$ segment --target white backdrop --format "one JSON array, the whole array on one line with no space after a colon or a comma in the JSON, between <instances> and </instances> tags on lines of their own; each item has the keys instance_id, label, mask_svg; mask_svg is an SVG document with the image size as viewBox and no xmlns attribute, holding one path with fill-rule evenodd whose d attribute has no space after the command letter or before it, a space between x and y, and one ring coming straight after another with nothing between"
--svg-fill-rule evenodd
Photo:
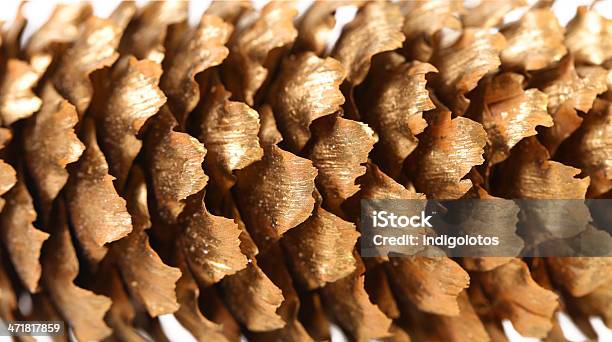
<instances>
[{"instance_id":1,"label":"white backdrop","mask_svg":"<svg viewBox=\"0 0 612 342\"><path fill-rule=\"evenodd\" d=\"M24 34L24 41L46 21L57 3L78 2L73 0L31 0L24 8L24 14L28 21ZM164 330L172 342L191 342L195 340L188 331L184 329L172 315L165 315L160 318ZM563 26L575 15L577 6L591 4L593 0L557 0L552 8ZM585 341L585 337L570 320L565 314L560 314L559 318L563 332L569 341ZM332 35L332 43L340 34L343 25L352 20L356 12L354 7L341 7L336 14L337 23ZM0 21L4 21L9 24L15 14L20 2L19 0L0 0ZM95 16L107 17L122 0L92 0ZM201 15L210 4L211 0L191 0L189 18L191 24L197 24ZM612 341L612 331L606 328L601 319L592 317L591 321L599 335L601 341ZM539 340L520 336L514 329L509 321L504 321L503 326L511 342L530 342ZM605 17L612 19L612 0L605 0L594 3L594 8ZM337 327L332 326L332 342L346 341L345 337ZM524 11L519 9L508 14L504 21L513 21L520 17ZM299 0L297 4L301 14L309 6L312 0ZM26 310L31 308L28 297L20 298L20 306ZM268 0L254 0L255 7L261 8ZM478 4L481 0L466 0L466 6L472 6ZM37 341L51 342L50 338L38 336ZM0 342L11 341L11 337L0 337ZM136 0L138 4L146 3L146 0ZM505 0L482 0L486 1L507 1ZM530 4L536 0L529 0Z\"/></svg>"}]
</instances>

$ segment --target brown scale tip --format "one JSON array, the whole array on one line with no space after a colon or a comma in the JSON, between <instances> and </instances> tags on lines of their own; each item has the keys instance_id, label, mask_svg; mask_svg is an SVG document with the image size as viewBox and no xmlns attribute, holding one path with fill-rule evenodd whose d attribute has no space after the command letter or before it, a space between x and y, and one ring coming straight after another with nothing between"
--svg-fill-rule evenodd
<instances>
[{"instance_id":1,"label":"brown scale tip","mask_svg":"<svg viewBox=\"0 0 612 342\"><path fill-rule=\"evenodd\" d=\"M457 297L461 291L469 286L470 278L465 270L458 264L449 258L443 257L425 257L416 256L401 258L392 258L386 265L393 284L399 291L399 295L407 298L422 311L440 315L456 316L460 313Z\"/></svg>"},{"instance_id":2,"label":"brown scale tip","mask_svg":"<svg viewBox=\"0 0 612 342\"><path fill-rule=\"evenodd\" d=\"M17 181L17 176L16 172L13 167L8 164L0 159L0 196L4 195L8 191L12 188ZM12 134L10 130L5 128L0 128L0 152L4 147L12 138ZM0 212L2 211L5 201L1 196L0 199Z\"/></svg>"},{"instance_id":3,"label":"brown scale tip","mask_svg":"<svg viewBox=\"0 0 612 342\"><path fill-rule=\"evenodd\" d=\"M584 296L565 299L572 303L568 305L571 309L575 310L575 314L571 316L578 318L578 317L582 316L584 324L588 324L588 317L597 316L601 317L608 328L612 326L612 312L610 308L612 307L612 287L609 282L599 286L595 290Z\"/></svg>"},{"instance_id":4,"label":"brown scale tip","mask_svg":"<svg viewBox=\"0 0 612 342\"><path fill-rule=\"evenodd\" d=\"M446 0L439 1L409 1L401 2L401 10L405 18L402 30L406 38L403 49L407 55L419 61L425 62L430 60L433 50L432 39L435 33L444 28L457 30L462 28L462 24L460 20L460 14L471 11L465 11L462 1Z\"/></svg>"},{"instance_id":5,"label":"brown scale tip","mask_svg":"<svg viewBox=\"0 0 612 342\"><path fill-rule=\"evenodd\" d=\"M438 110L431 113L429 125L421 138L421 142L411 157L408 164L416 189L426 194L429 198L444 199L455 199L462 196L472 187L472 181L463 178L469 172L472 167L483 163L483 149L486 143L486 133L481 124L466 118L458 117L451 119L451 113L444 110Z\"/></svg>"},{"instance_id":6,"label":"brown scale tip","mask_svg":"<svg viewBox=\"0 0 612 342\"><path fill-rule=\"evenodd\" d=\"M145 230L151 226L147 202L147 191L143 173L139 168L135 167L132 172L131 180L128 184L127 197L128 210L132 218L134 229L130 234L113 245L111 253L115 255L118 267L130 293L141 303L145 306L146 310L152 317L175 312L179 308L175 291L175 284L181 276L179 269L166 265L150 245L148 236Z\"/></svg>"},{"instance_id":7,"label":"brown scale tip","mask_svg":"<svg viewBox=\"0 0 612 342\"><path fill-rule=\"evenodd\" d=\"M108 165L96 141L96 133L92 120L84 122L84 142L86 147L85 151L76 165L69 178L66 190L67 207L76 236L90 261L97 263L103 258L107 251L105 244L123 238L132 231L132 221L126 207L126 201L118 195L113 184L114 177L110 176L108 172Z\"/></svg>"},{"instance_id":8,"label":"brown scale tip","mask_svg":"<svg viewBox=\"0 0 612 342\"><path fill-rule=\"evenodd\" d=\"M511 156L504 164L508 178L504 178L500 193L509 198L556 199L584 199L589 182L589 178L575 178L581 170L551 160L548 151L533 137L521 141L516 147Z\"/></svg>"},{"instance_id":9,"label":"brown scale tip","mask_svg":"<svg viewBox=\"0 0 612 342\"><path fill-rule=\"evenodd\" d=\"M69 323L77 339L82 340L100 340L110 335L112 331L103 320L112 303L108 297L99 295L75 285L74 281L79 272L79 262L74 248L72 244L65 211L63 205L59 205L58 210L51 237L46 245L42 261L43 267L43 282L52 300L64 319Z\"/></svg>"},{"instance_id":10,"label":"brown scale tip","mask_svg":"<svg viewBox=\"0 0 612 342\"><path fill-rule=\"evenodd\" d=\"M235 182L233 171L244 168L256 161L260 160L263 155L263 150L260 146L258 135L260 128L260 118L258 112L244 103L230 100L231 95L220 83L216 83L211 88L203 105L201 116L201 128L200 139L208 150L206 161L211 177L220 185L231 188Z\"/></svg>"},{"instance_id":11,"label":"brown scale tip","mask_svg":"<svg viewBox=\"0 0 612 342\"><path fill-rule=\"evenodd\" d=\"M477 6L465 11L461 17L461 19L465 27L478 27L485 28L498 27L502 25L504 17L513 10L527 5L527 0L508 0L510 1L498 2L494 2L486 1L480 2ZM457 3L454 0L453 3Z\"/></svg>"},{"instance_id":12,"label":"brown scale tip","mask_svg":"<svg viewBox=\"0 0 612 342\"><path fill-rule=\"evenodd\" d=\"M439 315L428 314L409 307L404 310L410 320L407 326L414 340L428 340L461 341L466 340L482 342L491 341L493 336L486 330L485 326L478 315L475 307L468 297L466 291L462 291L457 298L459 310L459 314L455 316Z\"/></svg>"},{"instance_id":13,"label":"brown scale tip","mask_svg":"<svg viewBox=\"0 0 612 342\"><path fill-rule=\"evenodd\" d=\"M404 40L401 30L404 21L398 5L386 2L369 2L361 8L355 19L344 28L331 56L340 61L348 71L347 80L353 87L358 85L364 81L370 67L371 59L374 55L399 48Z\"/></svg>"},{"instance_id":14,"label":"brown scale tip","mask_svg":"<svg viewBox=\"0 0 612 342\"><path fill-rule=\"evenodd\" d=\"M320 120L313 126L313 142L312 147L308 155L314 166L319 170L315 181L322 194L325 205L334 211L339 213L341 204L348 198L354 195L360 189L356 184L356 179L367 171L364 165L368 160L368 155L377 139L372 129L363 123L335 116L331 116Z\"/></svg>"},{"instance_id":15,"label":"brown scale tip","mask_svg":"<svg viewBox=\"0 0 612 342\"><path fill-rule=\"evenodd\" d=\"M11 261L14 266L19 278L28 291L32 293L38 291L38 285L41 274L41 266L39 259L43 242L49 238L48 234L36 228L33 224L36 220L37 216L32 199L27 189L23 179L19 179L15 185L5 196L6 200L6 204L0 217L1 236Z\"/></svg>"},{"instance_id":16,"label":"brown scale tip","mask_svg":"<svg viewBox=\"0 0 612 342\"><path fill-rule=\"evenodd\" d=\"M42 75L46 70L58 53L56 47L58 45L71 43L79 38L80 26L84 22L92 15L93 9L90 3L81 2L70 4L57 4L47 21L30 37L24 49L26 55L32 66L39 75Z\"/></svg>"},{"instance_id":17,"label":"brown scale tip","mask_svg":"<svg viewBox=\"0 0 612 342\"><path fill-rule=\"evenodd\" d=\"M519 219L518 217L520 209L519 205L512 200L491 196L488 192L478 185L474 185L470 191L462 199L481 199L487 201L475 201L476 205L471 209L469 218L465 221L466 233L471 234L491 234L494 232L505 242L503 247L489 253L483 247L484 254L494 255L498 254L505 255L519 255L524 246L524 242L517 234L515 228ZM507 263L514 259L514 257L506 256L487 256L485 257L476 257L462 258L461 263L462 267L469 271L488 271ZM501 227L512 227L511 231Z\"/></svg>"},{"instance_id":18,"label":"brown scale tip","mask_svg":"<svg viewBox=\"0 0 612 342\"><path fill-rule=\"evenodd\" d=\"M296 40L296 49L300 51L311 51L318 56L324 55L328 42L329 37L336 24L335 13L338 8L345 6L359 6L365 3L365 1L359 0L341 0L337 1L315 1L304 13L299 20L298 29L298 36Z\"/></svg>"},{"instance_id":19,"label":"brown scale tip","mask_svg":"<svg viewBox=\"0 0 612 342\"><path fill-rule=\"evenodd\" d=\"M239 19L248 14L253 10L253 6L250 0L245 0L227 1L223 0L213 0L210 5L205 12L207 14L216 16L231 24L235 25Z\"/></svg>"},{"instance_id":20,"label":"brown scale tip","mask_svg":"<svg viewBox=\"0 0 612 342\"><path fill-rule=\"evenodd\" d=\"M127 30L121 46L122 54L129 55L133 55L139 59L148 59L156 62L161 63L165 56L164 42L168 33L168 27L171 25L186 22L188 17L188 3L184 1L154 1L147 4L141 9L133 20L134 26Z\"/></svg>"},{"instance_id":21,"label":"brown scale tip","mask_svg":"<svg viewBox=\"0 0 612 342\"><path fill-rule=\"evenodd\" d=\"M585 117L584 121L581 125L560 151L562 158L570 164L578 167L585 173L589 175L592 180L589 190L589 193L596 195L605 193L612 188L612 163L610 162L612 159L612 104L608 101L596 99L594 103L593 107Z\"/></svg>"},{"instance_id":22,"label":"brown scale tip","mask_svg":"<svg viewBox=\"0 0 612 342\"><path fill-rule=\"evenodd\" d=\"M438 72L434 67L429 64L416 61L408 63L405 58L396 53L384 53L373 59L372 72L365 83L367 96L364 102L363 119L373 128L381 140L376 148L379 164L394 177L398 176L402 168L402 164L409 154L413 152L419 141L417 137L426 128L427 123L423 118L423 112L434 109L434 104L430 98L426 85L426 74Z\"/></svg>"},{"instance_id":23,"label":"brown scale tip","mask_svg":"<svg viewBox=\"0 0 612 342\"><path fill-rule=\"evenodd\" d=\"M222 63L229 53L228 47L224 47L233 31L232 26L216 16L203 15L197 28L188 32L183 36L168 62L164 61L165 71L162 78L161 87L169 98L168 102L180 125L184 126L188 115L196 106L200 99L200 87L195 77L206 70Z\"/></svg>"},{"instance_id":24,"label":"brown scale tip","mask_svg":"<svg viewBox=\"0 0 612 342\"><path fill-rule=\"evenodd\" d=\"M230 54L224 69L223 77L229 89L236 98L251 106L254 106L255 96L279 61L280 53L272 53L284 48L293 42L298 34L293 24L293 19L299 14L291 1L270 1L261 11L258 17L249 21L244 27L235 33L229 44Z\"/></svg>"},{"instance_id":25,"label":"brown scale tip","mask_svg":"<svg viewBox=\"0 0 612 342\"><path fill-rule=\"evenodd\" d=\"M333 49L331 56L341 62L347 71L347 76L342 88L346 99L344 107L349 117L354 118L360 118L360 112L356 104L355 87L363 83L370 69L371 61L375 55L400 48L405 38L401 31L404 20L398 5L389 2L373 1L368 3L361 7L354 20L345 26L341 35Z\"/></svg>"},{"instance_id":26,"label":"brown scale tip","mask_svg":"<svg viewBox=\"0 0 612 342\"><path fill-rule=\"evenodd\" d=\"M356 272L336 281L328 284L321 289L321 293L324 305L330 316L330 318L337 322L356 341L367 341L386 337L390 335L389 329L392 323L390 319L384 315L376 305L371 302L364 288L364 276Z\"/></svg>"},{"instance_id":27,"label":"brown scale tip","mask_svg":"<svg viewBox=\"0 0 612 342\"><path fill-rule=\"evenodd\" d=\"M599 65L612 58L612 19L608 19L600 15L594 10L584 6L579 6L576 15L566 26L565 44L575 57L577 62L591 64Z\"/></svg>"},{"instance_id":28,"label":"brown scale tip","mask_svg":"<svg viewBox=\"0 0 612 342\"><path fill-rule=\"evenodd\" d=\"M488 296L495 299L493 304L500 318L509 319L518 332L525 336L540 338L544 338L552 327L553 314L558 305L558 296L553 292L540 287L532 278L528 267L523 261L516 259L504 265L487 272L475 274L475 282L478 282Z\"/></svg>"},{"instance_id":29,"label":"brown scale tip","mask_svg":"<svg viewBox=\"0 0 612 342\"><path fill-rule=\"evenodd\" d=\"M497 75L486 83L484 90L483 109L480 121L487 133L489 147L488 158L489 166L498 163L507 158L512 148L523 138L537 134L536 126L552 127L553 120L547 111L548 96L537 89L523 90L524 75L512 73L503 73Z\"/></svg>"},{"instance_id":30,"label":"brown scale tip","mask_svg":"<svg viewBox=\"0 0 612 342\"><path fill-rule=\"evenodd\" d=\"M247 257L241 252L239 236L241 232L237 224L231 219L210 214L204 204L203 192L189 198L185 207L178 219L184 230L179 238L179 242L191 271L200 284L211 285L218 282L226 276L233 274L247 267Z\"/></svg>"},{"instance_id":31,"label":"brown scale tip","mask_svg":"<svg viewBox=\"0 0 612 342\"><path fill-rule=\"evenodd\" d=\"M563 42L564 36L564 31L553 12L547 8L535 8L524 14L519 21L504 28L501 31L507 39L507 45L501 53L500 57L503 65L508 68L516 68L529 71L541 69L552 65L559 60L568 52Z\"/></svg>"},{"instance_id":32,"label":"brown scale tip","mask_svg":"<svg viewBox=\"0 0 612 342\"><path fill-rule=\"evenodd\" d=\"M312 122L321 117L337 112L344 102L344 98L340 90L340 86L345 77L345 71L343 65L333 58L319 58L310 51L296 56L291 56L282 63L280 73L271 89L269 102L274 112L278 127L292 151L298 153L307 143L311 135L309 128Z\"/></svg>"},{"instance_id":33,"label":"brown scale tip","mask_svg":"<svg viewBox=\"0 0 612 342\"><path fill-rule=\"evenodd\" d=\"M497 70L501 63L499 56L500 51L505 47L506 43L504 36L499 33L492 33L484 29L469 28L462 31L461 35L453 43L451 33L440 31L436 36L433 56L430 62L440 71L436 80L436 89L441 100L457 115L462 115L467 109L470 102L464 95L476 87L480 79L488 73Z\"/></svg>"},{"instance_id":34,"label":"brown scale tip","mask_svg":"<svg viewBox=\"0 0 612 342\"><path fill-rule=\"evenodd\" d=\"M117 189L123 189L130 169L134 160L141 149L142 141L137 137L146 121L151 117L156 114L166 101L166 98L158 86L162 71L161 65L149 60L138 61L135 57L130 56L117 61L111 73L111 88L106 95L104 104L96 118L99 131L98 135L101 147L108 161L110 168L110 174L116 177Z\"/></svg>"},{"instance_id":35,"label":"brown scale tip","mask_svg":"<svg viewBox=\"0 0 612 342\"><path fill-rule=\"evenodd\" d=\"M174 314L179 321L183 325L201 342L210 340L224 342L229 341L223 334L222 327L208 319L200 310L199 302L201 293L200 289L189 270L184 260L180 256L179 262L182 275L176 284L176 294L178 302L180 305L179 309Z\"/></svg>"},{"instance_id":36,"label":"brown scale tip","mask_svg":"<svg viewBox=\"0 0 612 342\"><path fill-rule=\"evenodd\" d=\"M93 86L89 77L92 72L112 65L120 55L116 52L121 36L121 30L112 20L95 17L90 17L83 25L79 37L62 55L58 62L57 68L54 72L52 79L53 84L60 94L76 107L81 119L91 102L93 95Z\"/></svg>"},{"instance_id":37,"label":"brown scale tip","mask_svg":"<svg viewBox=\"0 0 612 342\"><path fill-rule=\"evenodd\" d=\"M76 162L86 148L75 133L74 128L78 121L78 117L75 107L61 97L50 83L46 83L42 92L43 104L41 109L33 118L29 120L24 134L30 143L24 145L26 164L37 190L41 203L45 222L50 214L52 203L66 183L69 175L66 169L68 164Z\"/></svg>"},{"instance_id":38,"label":"brown scale tip","mask_svg":"<svg viewBox=\"0 0 612 342\"><path fill-rule=\"evenodd\" d=\"M611 278L610 273L612 269L612 261L608 258L601 258L581 257L577 258L565 257L560 257L556 258L546 258L547 264L551 271L551 278L558 283L574 297L580 297L588 294L600 287L610 282Z\"/></svg>"},{"instance_id":39,"label":"brown scale tip","mask_svg":"<svg viewBox=\"0 0 612 342\"><path fill-rule=\"evenodd\" d=\"M596 97L607 90L606 78L608 74L601 68L575 69L573 55L569 54L561 60L557 66L541 73L532 82L548 96L548 111L553 118L554 126L542 132L542 141L553 155L558 146L580 126L582 119L575 111L588 112L591 108ZM582 74L577 73L580 69Z\"/></svg>"},{"instance_id":40,"label":"brown scale tip","mask_svg":"<svg viewBox=\"0 0 612 342\"><path fill-rule=\"evenodd\" d=\"M9 59L5 68L4 74L0 79L0 124L6 127L21 119L29 117L41 107L42 101L33 92L32 88L36 85L38 78L36 73L28 63L17 59Z\"/></svg>"},{"instance_id":41,"label":"brown scale tip","mask_svg":"<svg viewBox=\"0 0 612 342\"><path fill-rule=\"evenodd\" d=\"M237 320L243 324L251 331L256 332L276 330L283 327L287 323L276 312L281 305L284 299L281 289L277 287L259 267L253 258L246 268L233 275L226 278L220 283L223 289L225 301L229 309Z\"/></svg>"},{"instance_id":42,"label":"brown scale tip","mask_svg":"<svg viewBox=\"0 0 612 342\"><path fill-rule=\"evenodd\" d=\"M301 158L274 145L264 147L264 158L237 172L238 181L236 185L237 197L237 201L247 227L258 246L264 246L279 239L285 232L301 223L309 217L314 206L315 201L312 195L315 186L314 182L317 172L310 160Z\"/></svg>"},{"instance_id":43,"label":"brown scale tip","mask_svg":"<svg viewBox=\"0 0 612 342\"><path fill-rule=\"evenodd\" d=\"M178 125L172 113L164 106L154 118L144 140L146 157L151 179L151 184L161 216L169 223L174 223L184 206L184 199L202 190L209 179L201 168L206 154L206 149L198 140L186 133L178 132L174 130Z\"/></svg>"},{"instance_id":44,"label":"brown scale tip","mask_svg":"<svg viewBox=\"0 0 612 342\"><path fill-rule=\"evenodd\" d=\"M355 270L356 261L353 255L353 250L359 236L354 224L346 221L321 208L316 208L313 215L300 225L286 233L282 240L284 246L291 263L294 276L309 289L319 288L328 283L333 282L350 274Z\"/></svg>"},{"instance_id":45,"label":"brown scale tip","mask_svg":"<svg viewBox=\"0 0 612 342\"><path fill-rule=\"evenodd\" d=\"M535 137L531 137L522 140L515 148L511 156L500 166L500 182L498 190L500 194L507 198L536 199L548 199L552 201L542 203L525 209L522 215L522 234L527 234L532 242L536 243L553 238L566 238L574 236L584 230L591 218L588 208L582 201L566 201L584 199L590 182L589 178L576 178L580 170L555 161L551 161L547 150L539 143ZM562 211L564 216L571 218L564 222L560 222L557 218Z\"/></svg>"}]
</instances>

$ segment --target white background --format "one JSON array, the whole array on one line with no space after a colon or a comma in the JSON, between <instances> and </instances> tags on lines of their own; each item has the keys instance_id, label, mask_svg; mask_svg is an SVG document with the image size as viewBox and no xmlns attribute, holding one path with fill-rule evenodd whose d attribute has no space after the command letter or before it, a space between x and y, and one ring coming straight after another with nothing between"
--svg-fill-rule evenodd
<instances>
[{"instance_id":1,"label":"white background","mask_svg":"<svg viewBox=\"0 0 612 342\"><path fill-rule=\"evenodd\" d=\"M24 40L28 38L33 32L45 22L58 2L77 2L75 1L41 0L35 0L29 2L24 9L24 14L28 21L24 34ZM177 321L172 315L165 315L160 318L164 329L171 341L182 342L196 341ZM591 4L593 0L557 0L552 8L563 26L575 15L577 6ZM332 35L331 44L339 36L342 26L352 20L356 12L354 7L343 7L338 10L336 16L337 23ZM566 338L571 341L582 341L587 340L565 314L560 314L559 319ZM0 0L0 21L10 22L14 16L19 5L19 0ZM121 0L93 0L94 12L96 16L104 17L108 16ZM196 0L190 2L190 8L189 19L191 24L196 25L203 11L208 7L210 0ZM600 341L612 341L612 331L606 328L600 318L592 318L591 320L600 337ZM511 342L520 342L537 341L539 340L521 337L513 328L509 321L504 321L503 326ZM593 8L606 17L612 19L612 0L604 0L596 3ZM346 341L341 331L336 327L332 327L332 342ZM510 13L504 21L513 21L520 17L524 11L519 9ZM297 4L301 14L309 5L312 0L300 0ZM31 310L31 305L28 298L20 298L20 307ZM264 0L254 0L255 7L260 8L268 1ZM480 0L466 0L466 6L472 6L478 4ZM0 342L11 341L10 337L0 337ZM51 341L51 338L39 337L38 341ZM148 1L136 0L139 5ZM509 1L507 0L484 0L488 1ZM535 0L529 0L531 4Z\"/></svg>"}]
</instances>

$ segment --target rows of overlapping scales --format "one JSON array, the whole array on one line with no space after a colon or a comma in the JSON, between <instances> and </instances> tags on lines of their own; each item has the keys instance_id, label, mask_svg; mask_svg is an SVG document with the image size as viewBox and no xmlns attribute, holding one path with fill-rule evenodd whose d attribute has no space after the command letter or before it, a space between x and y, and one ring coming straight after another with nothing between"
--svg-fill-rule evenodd
<instances>
[{"instance_id":1,"label":"rows of overlapping scales","mask_svg":"<svg viewBox=\"0 0 612 342\"><path fill-rule=\"evenodd\" d=\"M609 198L612 187L611 22L589 8L580 8L574 19L563 29L546 2L539 2L517 21L503 24L506 12L525 7L524 1L488 1L467 10L457 1L403 2L317 1L301 17L290 2L272 2L257 11L246 1L212 3L196 27L189 26L187 2L152 2L141 8L125 1L107 18L94 17L90 4L59 5L46 23L21 46L20 39L26 21L20 13L2 35L0 95L0 191L2 195L0 299L2 320L65 320L78 340L143 340L166 341L158 316L171 313L200 341L240 340L290 341L329 340L331 323L338 325L351 339L488 341L505 339L501 321L508 318L521 335L559 340L563 338L555 312L567 312L587 336L595 337L588 317L601 316L612 327L612 261L605 258L504 258L450 259L445 257L361 258L357 246L360 199L398 199L515 198L560 199ZM359 8L333 45L334 11L345 5ZM611 237L585 222L583 229L563 234L595 234L599 240ZM15 303L30 292L34 309L23 313ZM544 227L533 227L535 234L555 234Z\"/></svg>"}]
</instances>

